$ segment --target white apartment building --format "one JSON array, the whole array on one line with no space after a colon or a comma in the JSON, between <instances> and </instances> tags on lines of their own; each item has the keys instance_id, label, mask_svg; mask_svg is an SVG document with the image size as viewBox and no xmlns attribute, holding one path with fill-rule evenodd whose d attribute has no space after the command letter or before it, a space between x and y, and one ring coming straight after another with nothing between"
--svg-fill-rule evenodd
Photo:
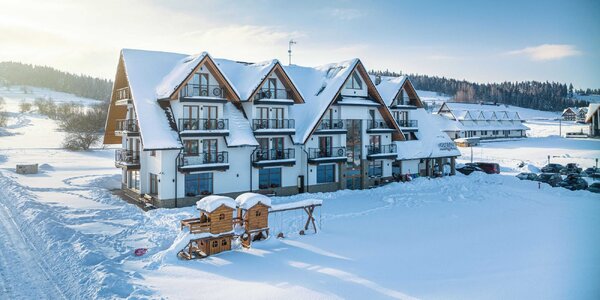
<instances>
[{"instance_id":1,"label":"white apartment building","mask_svg":"<svg viewBox=\"0 0 600 300\"><path fill-rule=\"evenodd\" d=\"M250 191L275 195L291 195L295 193L370 188L399 178L406 174L429 176L453 173L454 158L461 153L445 145L443 150L412 149L422 147L432 147L441 135L440 145L451 141L431 122L423 121L433 134L422 134L416 120L412 123L407 112L429 121L409 80L395 86L375 85L358 59L317 67L283 66L276 60L259 63L249 63L213 58L206 53L195 55L124 49L120 55L106 127L104 144L122 144L115 154L115 165L122 169L122 189L132 199L145 199L160 207L189 206L205 195L218 194L233 196ZM406 104L387 102L382 98L395 88L397 94L406 94ZM451 171L442 172L446 164Z\"/></svg>"},{"instance_id":2,"label":"white apartment building","mask_svg":"<svg viewBox=\"0 0 600 300\"><path fill-rule=\"evenodd\" d=\"M504 105L492 104L487 104L444 102L436 113L439 117L438 121L443 131L446 132L451 139L478 137L482 139L511 138L517 138L526 137L526 131L530 129L522 123L526 122L520 116L518 112L511 110Z\"/></svg>"}]
</instances>

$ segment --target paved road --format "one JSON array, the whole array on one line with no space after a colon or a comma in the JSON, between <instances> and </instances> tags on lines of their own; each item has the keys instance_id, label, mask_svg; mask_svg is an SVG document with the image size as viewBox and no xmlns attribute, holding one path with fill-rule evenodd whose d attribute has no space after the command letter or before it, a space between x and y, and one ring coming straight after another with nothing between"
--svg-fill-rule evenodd
<instances>
[{"instance_id":1,"label":"paved road","mask_svg":"<svg viewBox=\"0 0 600 300\"><path fill-rule=\"evenodd\" d=\"M9 210L3 203L9 198L4 191L0 190L0 299L66 299L49 274L51 271L43 267L42 258L33 254L37 251L35 251L32 246L23 236L18 226L15 222Z\"/></svg>"}]
</instances>

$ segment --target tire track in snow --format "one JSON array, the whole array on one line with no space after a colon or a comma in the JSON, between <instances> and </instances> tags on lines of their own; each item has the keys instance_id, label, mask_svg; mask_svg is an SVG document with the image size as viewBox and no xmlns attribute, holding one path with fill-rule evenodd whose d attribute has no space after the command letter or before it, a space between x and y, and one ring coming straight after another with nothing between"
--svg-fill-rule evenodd
<instances>
[{"instance_id":1,"label":"tire track in snow","mask_svg":"<svg viewBox=\"0 0 600 300\"><path fill-rule=\"evenodd\" d=\"M37 251L32 245L28 243L18 228L6 206L0 202L0 243L0 282L0 289L2 297L7 296L8 299L66 299L66 298L41 263L36 255ZM0 200L4 200L9 199L5 193L0 193Z\"/></svg>"}]
</instances>

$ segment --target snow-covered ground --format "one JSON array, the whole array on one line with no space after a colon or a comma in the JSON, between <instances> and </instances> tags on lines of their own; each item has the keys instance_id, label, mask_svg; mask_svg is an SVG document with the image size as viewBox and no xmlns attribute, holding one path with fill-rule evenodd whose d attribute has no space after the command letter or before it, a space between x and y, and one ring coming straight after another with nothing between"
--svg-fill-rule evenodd
<instances>
[{"instance_id":1,"label":"snow-covered ground","mask_svg":"<svg viewBox=\"0 0 600 300\"><path fill-rule=\"evenodd\" d=\"M372 190L275 197L272 202L277 204L311 198L324 199L323 207L317 211L318 233L301 236L297 233L305 220L303 213L289 212L270 216L271 233L286 232L286 239L271 238L254 244L251 250L237 250L196 261L182 261L176 258L180 233L177 221L198 214L194 208L162 209L145 212L113 195L110 190L119 187L120 171L114 167L112 150L97 149L89 152L70 152L59 149L60 137L51 121L36 115L15 113L6 132L22 134L0 137L0 298L15 299L30 298L157 298L180 299L215 298L275 298L298 299L314 298L487 299L596 299L600 292L600 209L600 196L586 191L570 191L515 179L517 162L524 161L531 166L541 167L549 154L557 162L575 161L589 167L600 154L600 140L560 138L552 122L537 122L531 131L533 138L484 144L474 149L474 158L501 162L505 175L460 175L439 179L420 178L409 183L396 183ZM38 162L42 171L36 175L19 175L14 172L15 163ZM141 246L150 250L144 257L135 257L132 252ZM471 152L463 152L462 162L468 160Z\"/></svg>"}]
</instances>

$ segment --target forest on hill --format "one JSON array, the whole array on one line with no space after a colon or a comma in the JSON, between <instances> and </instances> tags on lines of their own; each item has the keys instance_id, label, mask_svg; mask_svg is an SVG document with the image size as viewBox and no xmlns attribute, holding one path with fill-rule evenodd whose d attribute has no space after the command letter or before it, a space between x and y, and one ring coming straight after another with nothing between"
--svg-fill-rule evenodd
<instances>
[{"instance_id":1,"label":"forest on hill","mask_svg":"<svg viewBox=\"0 0 600 300\"><path fill-rule=\"evenodd\" d=\"M75 74L61 71L50 67L19 63L20 62L0 62L0 86L21 85L39 87L72 94L82 97L100 100L109 101L112 88L112 81L80 74Z\"/></svg>"},{"instance_id":2,"label":"forest on hill","mask_svg":"<svg viewBox=\"0 0 600 300\"><path fill-rule=\"evenodd\" d=\"M487 83L483 84L435 76L412 74L408 75L416 89L437 92L452 96L454 101L461 102L493 102L546 111L561 111L567 107L579 107L588 105L587 101L582 101L574 98L574 91L573 86L562 83L530 81L518 82ZM400 76L403 74L397 72L372 70L369 73L373 75L386 76Z\"/></svg>"}]
</instances>

